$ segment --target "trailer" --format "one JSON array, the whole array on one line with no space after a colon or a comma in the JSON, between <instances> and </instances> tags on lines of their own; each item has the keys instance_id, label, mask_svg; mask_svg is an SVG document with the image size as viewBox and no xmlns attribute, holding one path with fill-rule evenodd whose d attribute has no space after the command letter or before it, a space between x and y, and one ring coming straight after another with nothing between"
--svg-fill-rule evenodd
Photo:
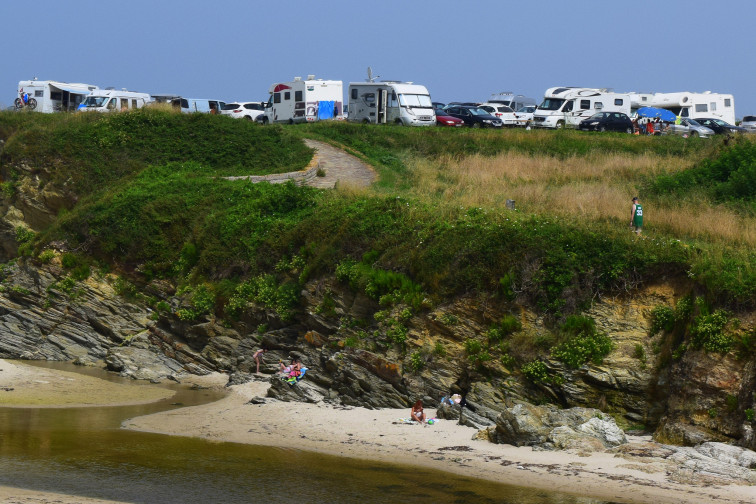
<instances>
[{"instance_id":1,"label":"trailer","mask_svg":"<svg viewBox=\"0 0 756 504\"><path fill-rule=\"evenodd\" d=\"M315 79L315 75L310 75L304 80L300 77L295 77L293 81L272 84L269 89L270 98L266 104L262 119L263 124L272 123L284 123L313 122L323 120L343 118L343 86L342 81Z\"/></svg>"},{"instance_id":2,"label":"trailer","mask_svg":"<svg viewBox=\"0 0 756 504\"><path fill-rule=\"evenodd\" d=\"M631 103L633 110L643 107L655 107L669 110L679 117L692 119L703 118L712 118L721 119L733 125L735 124L735 113L734 98L732 94L723 94L706 91L702 93L684 92L660 93L631 93Z\"/></svg>"},{"instance_id":3,"label":"trailer","mask_svg":"<svg viewBox=\"0 0 756 504\"><path fill-rule=\"evenodd\" d=\"M75 111L90 92L99 88L95 85L80 83L69 83L56 81L32 79L34 80L19 81L18 88L18 97L15 101L15 109L27 108L38 112L49 113L64 111ZM23 101L26 95L27 100Z\"/></svg>"},{"instance_id":4,"label":"trailer","mask_svg":"<svg viewBox=\"0 0 756 504\"><path fill-rule=\"evenodd\" d=\"M519 94L515 94L510 91L506 91L492 94L487 101L490 103L499 103L509 107L516 111L526 106L537 106L538 104L535 99Z\"/></svg>"},{"instance_id":5,"label":"trailer","mask_svg":"<svg viewBox=\"0 0 756 504\"><path fill-rule=\"evenodd\" d=\"M151 96L146 93L132 92L124 89L118 90L110 88L102 90L103 89L92 90L83 102L78 106L78 111L89 112L89 111L104 112L111 112L133 110L143 107L152 100Z\"/></svg>"},{"instance_id":6,"label":"trailer","mask_svg":"<svg viewBox=\"0 0 756 504\"><path fill-rule=\"evenodd\" d=\"M547 89L544 95L544 100L536 109L533 115L532 127L559 129L566 127L576 128L581 121L599 112L621 112L630 115L631 111L631 98L629 93L615 93L607 89L574 87L555 87Z\"/></svg>"},{"instance_id":7,"label":"trailer","mask_svg":"<svg viewBox=\"0 0 756 504\"><path fill-rule=\"evenodd\" d=\"M349 84L348 121L377 124L393 124L415 126L430 126L435 125L436 119L430 95L426 87L411 82L389 81L379 82L361 82Z\"/></svg>"}]
</instances>

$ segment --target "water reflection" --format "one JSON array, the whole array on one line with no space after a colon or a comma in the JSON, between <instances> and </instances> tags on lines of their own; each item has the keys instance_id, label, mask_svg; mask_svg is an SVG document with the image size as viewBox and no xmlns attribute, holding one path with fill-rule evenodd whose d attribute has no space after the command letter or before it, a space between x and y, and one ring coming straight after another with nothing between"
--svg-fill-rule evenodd
<instances>
[{"instance_id":1,"label":"water reflection","mask_svg":"<svg viewBox=\"0 0 756 504\"><path fill-rule=\"evenodd\" d=\"M0 484L42 490L139 503L241 503L279 500L312 503L359 503L364 504L395 502L550 504L594 504L600 501L495 484L424 469L327 456L293 450L225 443L128 431L118 427L124 419L172 408L171 403L196 404L219 398L211 392L177 389L177 396L157 403L137 406L98 408L33 409L0 408ZM119 379L108 374L107 379Z\"/></svg>"}]
</instances>

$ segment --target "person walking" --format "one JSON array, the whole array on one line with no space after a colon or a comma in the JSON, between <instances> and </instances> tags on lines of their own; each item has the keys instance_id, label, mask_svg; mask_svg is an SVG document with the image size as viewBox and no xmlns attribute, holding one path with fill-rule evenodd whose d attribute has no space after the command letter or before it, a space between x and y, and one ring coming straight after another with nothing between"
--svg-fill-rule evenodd
<instances>
[{"instance_id":1,"label":"person walking","mask_svg":"<svg viewBox=\"0 0 756 504\"><path fill-rule=\"evenodd\" d=\"M253 354L253 357L256 363L256 374L260 374L260 363L263 358L265 353L267 353L267 349L263 348L262 348L258 350Z\"/></svg>"},{"instance_id":2,"label":"person walking","mask_svg":"<svg viewBox=\"0 0 756 504\"><path fill-rule=\"evenodd\" d=\"M632 208L631 220L630 224L631 228L637 235L641 235L643 224L643 209L640 203L638 197L633 197L632 200L633 203Z\"/></svg>"}]
</instances>

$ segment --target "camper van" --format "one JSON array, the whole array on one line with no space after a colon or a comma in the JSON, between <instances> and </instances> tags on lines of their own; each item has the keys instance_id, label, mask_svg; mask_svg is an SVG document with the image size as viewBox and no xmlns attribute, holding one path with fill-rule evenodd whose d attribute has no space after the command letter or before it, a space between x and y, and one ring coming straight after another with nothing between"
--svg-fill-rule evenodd
<instances>
[{"instance_id":1,"label":"camper van","mask_svg":"<svg viewBox=\"0 0 756 504\"><path fill-rule=\"evenodd\" d=\"M79 106L77 110L82 111L111 112L133 110L143 107L152 100L150 95L146 93L131 92L126 90L104 89L93 90Z\"/></svg>"},{"instance_id":2,"label":"camper van","mask_svg":"<svg viewBox=\"0 0 756 504\"><path fill-rule=\"evenodd\" d=\"M348 92L349 96L348 107L349 112L348 121L377 124L396 124L412 126L430 126L435 125L436 119L430 96L427 90L424 86L409 82L389 81L350 83Z\"/></svg>"},{"instance_id":3,"label":"camper van","mask_svg":"<svg viewBox=\"0 0 756 504\"><path fill-rule=\"evenodd\" d=\"M537 106L538 104L535 99L519 94L515 94L509 91L492 94L487 101L490 103L499 103L509 107L516 111L526 106Z\"/></svg>"},{"instance_id":4,"label":"camper van","mask_svg":"<svg viewBox=\"0 0 756 504\"><path fill-rule=\"evenodd\" d=\"M315 75L309 75L305 81L300 77L295 77L293 81L272 84L269 89L270 98L265 107L264 115L260 119L263 124L272 123L285 123L312 122L322 120L343 118L343 86L342 81L315 79Z\"/></svg>"},{"instance_id":5,"label":"camper van","mask_svg":"<svg viewBox=\"0 0 756 504\"><path fill-rule=\"evenodd\" d=\"M556 87L547 89L544 95L544 101L538 106L533 115L532 127L560 129L566 127L577 127L580 122L598 112L619 112L630 115L631 109L631 99L629 94L615 93L605 89L570 87Z\"/></svg>"},{"instance_id":6,"label":"camper van","mask_svg":"<svg viewBox=\"0 0 756 504\"><path fill-rule=\"evenodd\" d=\"M97 90L98 86L80 83L69 83L54 81L43 81L35 80L20 81L18 85L18 98L15 105L16 110L27 107L31 110L47 113L63 111L75 111L91 90ZM28 95L28 102L24 105L21 96Z\"/></svg>"},{"instance_id":7,"label":"camper van","mask_svg":"<svg viewBox=\"0 0 756 504\"><path fill-rule=\"evenodd\" d=\"M734 98L732 94L722 94L706 91L702 93L681 92L665 93L630 93L633 110L643 107L653 107L666 109L683 118L714 118L721 119L733 125L735 124L735 115Z\"/></svg>"}]
</instances>

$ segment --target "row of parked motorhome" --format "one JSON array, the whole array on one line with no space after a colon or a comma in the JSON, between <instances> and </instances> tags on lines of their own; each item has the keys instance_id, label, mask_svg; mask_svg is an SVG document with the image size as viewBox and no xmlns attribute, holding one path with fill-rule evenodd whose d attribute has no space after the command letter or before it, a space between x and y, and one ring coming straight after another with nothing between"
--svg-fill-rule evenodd
<instances>
[{"instance_id":1,"label":"row of parked motorhome","mask_svg":"<svg viewBox=\"0 0 756 504\"><path fill-rule=\"evenodd\" d=\"M269 89L269 99L259 120L264 123L292 123L345 118L350 121L375 124L432 125L436 123L433 103L426 87L411 82L385 81L376 82L370 75L367 81L349 83L345 104L342 81L317 79L311 74L305 79L296 76L292 81L273 83ZM530 125L534 127L550 128L575 127L583 120L598 112L621 112L630 116L641 107L664 108L683 118L716 118L735 124L734 98L731 94L678 92L674 93L618 93L608 89L573 87L554 87L546 90L543 101L535 109ZM153 102L169 103L184 112L218 112L225 103L219 100L191 99L169 95L153 95L109 88L103 89L93 85L40 80L19 81L19 97L16 101L17 109L26 106L42 112L86 110L101 111L115 111L136 109ZM514 110L535 101L512 93L493 95L490 100L505 104L508 99Z\"/></svg>"}]
</instances>

